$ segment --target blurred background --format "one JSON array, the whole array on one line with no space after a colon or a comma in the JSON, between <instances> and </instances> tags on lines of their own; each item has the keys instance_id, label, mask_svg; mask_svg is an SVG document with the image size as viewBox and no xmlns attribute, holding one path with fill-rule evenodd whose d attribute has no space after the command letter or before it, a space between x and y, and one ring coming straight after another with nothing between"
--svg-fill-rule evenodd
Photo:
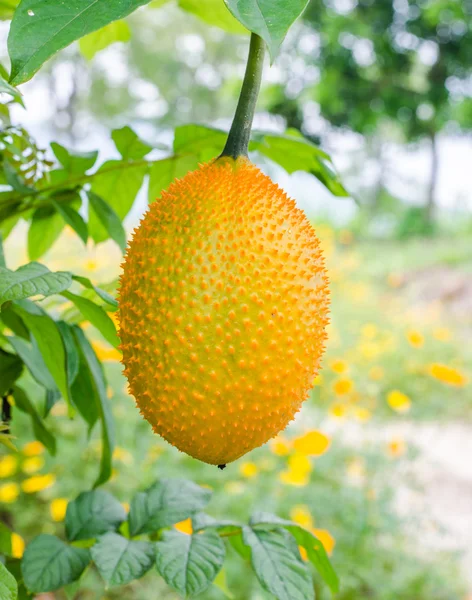
<instances>
[{"instance_id":1,"label":"blurred background","mask_svg":"<svg viewBox=\"0 0 472 600\"><path fill-rule=\"evenodd\" d=\"M323 243L332 282L332 320L323 368L301 413L282 435L221 472L180 454L155 435L138 414L121 373L118 354L97 334L95 348L108 370L117 434L113 480L107 485L127 505L133 493L161 476L178 474L214 489L210 515L246 519L256 508L270 510L314 530L326 546L343 583L339 599L464 600L472 598L472 70L472 3L468 0L312 0L303 18L292 28L274 65L266 70L254 128L267 131L298 130L331 154L351 198L335 198L311 175L300 172L291 175L259 156L253 158L306 211ZM152 3L120 24L119 41L95 53L84 41L61 52L30 82L22 86L26 110L15 104L11 111L13 122L26 128L43 147L53 139L78 150L100 149L100 162L116 156L109 129L129 125L152 144L171 142L174 126L191 122L229 128L245 66L248 37L230 34L168 4ZM0 503L27 541L41 532L61 533L66 503L93 481L99 454L99 440L88 442L84 426L68 420L64 405L58 404L50 424L60 439L58 457L51 459L35 439L27 419L15 421L20 455L0 458ZM121 261L119 250L110 242L85 248L67 228L43 261L52 269L72 269L101 284L116 279ZM153 573L118 592L104 590L95 572L88 572L79 590L67 590L68 598L177 598ZM227 566L205 599L257 600L268 599L234 551ZM11 269L26 261L26 229L19 223L7 241L6 252ZM146 189L125 222L130 232L146 207ZM0 59L5 65L8 23L0 23ZM317 582L319 598L329 598L329 592Z\"/></svg>"}]
</instances>

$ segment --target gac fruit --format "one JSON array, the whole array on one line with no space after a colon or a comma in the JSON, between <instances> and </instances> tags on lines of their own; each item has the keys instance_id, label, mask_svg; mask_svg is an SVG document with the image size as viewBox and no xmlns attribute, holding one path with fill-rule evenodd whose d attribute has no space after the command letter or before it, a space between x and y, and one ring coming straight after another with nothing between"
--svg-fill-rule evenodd
<instances>
[{"instance_id":1,"label":"gac fruit","mask_svg":"<svg viewBox=\"0 0 472 600\"><path fill-rule=\"evenodd\" d=\"M329 304L329 295L322 251L314 231L304 214L284 192L246 158L233 159L225 157L204 165L174 183L152 204L135 231L126 253L120 289L120 332L123 361L130 389L142 414L156 432L180 450L206 463L223 466L266 442L287 426L306 399L318 370L324 346Z\"/></svg>"}]
</instances>

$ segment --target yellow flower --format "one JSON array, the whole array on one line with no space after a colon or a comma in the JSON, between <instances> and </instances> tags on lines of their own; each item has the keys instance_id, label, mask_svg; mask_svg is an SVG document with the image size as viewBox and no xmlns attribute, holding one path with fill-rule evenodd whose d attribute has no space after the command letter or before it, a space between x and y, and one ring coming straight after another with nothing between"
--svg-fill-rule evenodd
<instances>
[{"instance_id":1,"label":"yellow flower","mask_svg":"<svg viewBox=\"0 0 472 600\"><path fill-rule=\"evenodd\" d=\"M452 337L452 334L450 330L446 328L435 328L433 331L433 336L436 340L440 341L445 342L449 341Z\"/></svg>"},{"instance_id":2,"label":"yellow flower","mask_svg":"<svg viewBox=\"0 0 472 600\"><path fill-rule=\"evenodd\" d=\"M444 383L448 384L452 386L462 387L466 385L468 381L467 377L458 370L454 368L441 364L434 363L430 366L429 371L431 376L435 378Z\"/></svg>"},{"instance_id":3,"label":"yellow flower","mask_svg":"<svg viewBox=\"0 0 472 600\"><path fill-rule=\"evenodd\" d=\"M395 411L401 413L405 413L409 411L411 407L411 401L409 397L403 393L398 390L394 390L389 393L387 397L387 401L390 407Z\"/></svg>"},{"instance_id":4,"label":"yellow flower","mask_svg":"<svg viewBox=\"0 0 472 600\"><path fill-rule=\"evenodd\" d=\"M298 486L303 486L307 485L312 467L310 460L304 455L300 453L295 453L288 458L288 469L280 473L279 478L283 483Z\"/></svg>"},{"instance_id":5,"label":"yellow flower","mask_svg":"<svg viewBox=\"0 0 472 600\"><path fill-rule=\"evenodd\" d=\"M296 472L291 470L284 470L279 475L279 480L283 483L289 485L298 486L302 487L307 485L309 481L309 474L307 473Z\"/></svg>"},{"instance_id":6,"label":"yellow flower","mask_svg":"<svg viewBox=\"0 0 472 600\"><path fill-rule=\"evenodd\" d=\"M44 459L40 456L34 456L29 458L28 458L23 462L22 467L22 471L26 474L32 474L42 469L45 463Z\"/></svg>"},{"instance_id":7,"label":"yellow flower","mask_svg":"<svg viewBox=\"0 0 472 600\"><path fill-rule=\"evenodd\" d=\"M256 476L258 474L259 470L257 465L253 462L251 462L247 461L247 462L242 463L239 468L240 472L242 476L248 478L252 478Z\"/></svg>"},{"instance_id":8,"label":"yellow flower","mask_svg":"<svg viewBox=\"0 0 472 600\"><path fill-rule=\"evenodd\" d=\"M27 479L22 482L22 488L25 493L36 493L44 490L55 484L56 478L53 474L47 474L45 475L37 475Z\"/></svg>"},{"instance_id":9,"label":"yellow flower","mask_svg":"<svg viewBox=\"0 0 472 600\"><path fill-rule=\"evenodd\" d=\"M23 555L25 547L25 543L22 537L16 533L12 533L11 538L11 549L13 558L21 559Z\"/></svg>"},{"instance_id":10,"label":"yellow flower","mask_svg":"<svg viewBox=\"0 0 472 600\"><path fill-rule=\"evenodd\" d=\"M8 455L1 458L0 461L0 478L4 478L9 477L15 473L18 465L18 460L16 456L12 455Z\"/></svg>"},{"instance_id":11,"label":"yellow flower","mask_svg":"<svg viewBox=\"0 0 472 600\"><path fill-rule=\"evenodd\" d=\"M407 339L411 346L417 348L421 348L424 344L424 339L423 335L419 332L415 330L411 330L407 332Z\"/></svg>"},{"instance_id":12,"label":"yellow flower","mask_svg":"<svg viewBox=\"0 0 472 600\"><path fill-rule=\"evenodd\" d=\"M311 461L304 455L300 453L294 453L289 457L288 462L288 466L290 470L299 473L307 473L311 472L312 468Z\"/></svg>"},{"instance_id":13,"label":"yellow flower","mask_svg":"<svg viewBox=\"0 0 472 600\"><path fill-rule=\"evenodd\" d=\"M132 454L128 451L120 447L116 447L114 450L113 455L113 460L115 460L123 463L124 464L129 465L133 463L133 458Z\"/></svg>"},{"instance_id":14,"label":"yellow flower","mask_svg":"<svg viewBox=\"0 0 472 600\"><path fill-rule=\"evenodd\" d=\"M396 458L400 457L406 453L407 447L406 443L403 439L399 438L393 438L388 444L387 448L387 452L391 457Z\"/></svg>"},{"instance_id":15,"label":"yellow flower","mask_svg":"<svg viewBox=\"0 0 472 600\"><path fill-rule=\"evenodd\" d=\"M362 422L366 422L370 420L372 416L371 411L368 409L364 407L354 407L353 410L354 418L359 421Z\"/></svg>"},{"instance_id":16,"label":"yellow flower","mask_svg":"<svg viewBox=\"0 0 472 600\"><path fill-rule=\"evenodd\" d=\"M44 451L44 446L38 441L35 441L28 443L24 446L22 451L24 455L29 457L34 456L36 456L43 453Z\"/></svg>"},{"instance_id":17,"label":"yellow flower","mask_svg":"<svg viewBox=\"0 0 472 600\"><path fill-rule=\"evenodd\" d=\"M313 519L311 513L306 505L295 505L290 511L290 519L294 522L303 527L309 529L313 527Z\"/></svg>"},{"instance_id":18,"label":"yellow flower","mask_svg":"<svg viewBox=\"0 0 472 600\"><path fill-rule=\"evenodd\" d=\"M294 440L294 447L296 451L301 453L301 454L313 456L320 456L328 450L330 443L330 439L324 434L321 431L313 430Z\"/></svg>"},{"instance_id":19,"label":"yellow flower","mask_svg":"<svg viewBox=\"0 0 472 600\"><path fill-rule=\"evenodd\" d=\"M64 498L57 498L52 500L50 504L50 514L52 518L55 522L60 522L64 520L68 504L68 500Z\"/></svg>"},{"instance_id":20,"label":"yellow flower","mask_svg":"<svg viewBox=\"0 0 472 600\"><path fill-rule=\"evenodd\" d=\"M285 456L289 454L290 450L290 446L288 441L284 437L279 435L273 439L270 443L270 448L273 454L280 456Z\"/></svg>"},{"instance_id":21,"label":"yellow flower","mask_svg":"<svg viewBox=\"0 0 472 600\"><path fill-rule=\"evenodd\" d=\"M178 530L179 532L190 535L193 533L192 523L191 518L189 518L185 520L178 523L174 525L174 528Z\"/></svg>"},{"instance_id":22,"label":"yellow flower","mask_svg":"<svg viewBox=\"0 0 472 600\"><path fill-rule=\"evenodd\" d=\"M384 373L385 373L383 368L379 366L373 366L369 371L369 378L375 381L379 381L383 379L384 377Z\"/></svg>"},{"instance_id":23,"label":"yellow flower","mask_svg":"<svg viewBox=\"0 0 472 600\"><path fill-rule=\"evenodd\" d=\"M345 417L347 413L347 407L343 404L339 402L337 403L332 404L329 410L331 416L338 419L341 419Z\"/></svg>"},{"instance_id":24,"label":"yellow flower","mask_svg":"<svg viewBox=\"0 0 472 600\"><path fill-rule=\"evenodd\" d=\"M344 379L339 379L334 383L333 388L335 394L340 396L345 395L349 393L353 390L353 381L347 378L342 378Z\"/></svg>"},{"instance_id":25,"label":"yellow flower","mask_svg":"<svg viewBox=\"0 0 472 600\"><path fill-rule=\"evenodd\" d=\"M372 339L377 335L378 331L378 329L376 325L371 323L368 323L363 326L361 330L362 336L368 339Z\"/></svg>"},{"instance_id":26,"label":"yellow flower","mask_svg":"<svg viewBox=\"0 0 472 600\"><path fill-rule=\"evenodd\" d=\"M101 362L105 361L120 362L122 355L118 349L114 348L108 346L103 343L96 341L92 345L95 352L97 356Z\"/></svg>"},{"instance_id":27,"label":"yellow flower","mask_svg":"<svg viewBox=\"0 0 472 600\"><path fill-rule=\"evenodd\" d=\"M337 359L332 361L331 360L330 366L331 370L337 374L341 374L347 371L348 369L348 365L345 360Z\"/></svg>"},{"instance_id":28,"label":"yellow flower","mask_svg":"<svg viewBox=\"0 0 472 600\"><path fill-rule=\"evenodd\" d=\"M92 259L89 259L84 262L83 267L87 272L95 271L98 269L98 265L97 261Z\"/></svg>"},{"instance_id":29,"label":"yellow flower","mask_svg":"<svg viewBox=\"0 0 472 600\"><path fill-rule=\"evenodd\" d=\"M0 486L0 502L7 503L11 503L15 502L19 495L19 488L18 484L11 482L12 483L7 483Z\"/></svg>"},{"instance_id":30,"label":"yellow flower","mask_svg":"<svg viewBox=\"0 0 472 600\"><path fill-rule=\"evenodd\" d=\"M318 539L323 545L327 553L331 555L334 549L335 543L335 539L328 530L322 529L313 529L312 532Z\"/></svg>"}]
</instances>

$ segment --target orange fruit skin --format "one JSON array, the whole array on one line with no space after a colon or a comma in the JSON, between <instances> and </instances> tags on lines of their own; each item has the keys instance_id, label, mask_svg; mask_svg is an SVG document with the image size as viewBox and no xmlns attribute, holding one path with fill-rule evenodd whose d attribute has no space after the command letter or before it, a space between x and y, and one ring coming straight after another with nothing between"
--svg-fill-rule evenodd
<instances>
[{"instance_id":1,"label":"orange fruit skin","mask_svg":"<svg viewBox=\"0 0 472 600\"><path fill-rule=\"evenodd\" d=\"M223 158L204 165L174 183L152 204L134 233L126 254L121 279L119 309L121 346L126 375L140 411L156 432L180 450L208 464L223 465L233 461L272 438L292 420L306 398L318 371L324 345L329 306L328 280L318 239L304 214L286 194L246 158Z\"/></svg>"}]
</instances>

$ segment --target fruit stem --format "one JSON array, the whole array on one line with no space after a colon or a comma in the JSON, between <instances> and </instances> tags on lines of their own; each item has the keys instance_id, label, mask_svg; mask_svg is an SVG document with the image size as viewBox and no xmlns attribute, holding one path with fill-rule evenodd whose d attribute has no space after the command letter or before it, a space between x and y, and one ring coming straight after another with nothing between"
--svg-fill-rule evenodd
<instances>
[{"instance_id":1,"label":"fruit stem","mask_svg":"<svg viewBox=\"0 0 472 600\"><path fill-rule=\"evenodd\" d=\"M252 33L251 38L248 60L244 79L235 115L226 144L221 156L229 156L236 159L240 156L248 156L248 148L256 105L261 85L265 50L265 44L261 37L256 34Z\"/></svg>"}]
</instances>

